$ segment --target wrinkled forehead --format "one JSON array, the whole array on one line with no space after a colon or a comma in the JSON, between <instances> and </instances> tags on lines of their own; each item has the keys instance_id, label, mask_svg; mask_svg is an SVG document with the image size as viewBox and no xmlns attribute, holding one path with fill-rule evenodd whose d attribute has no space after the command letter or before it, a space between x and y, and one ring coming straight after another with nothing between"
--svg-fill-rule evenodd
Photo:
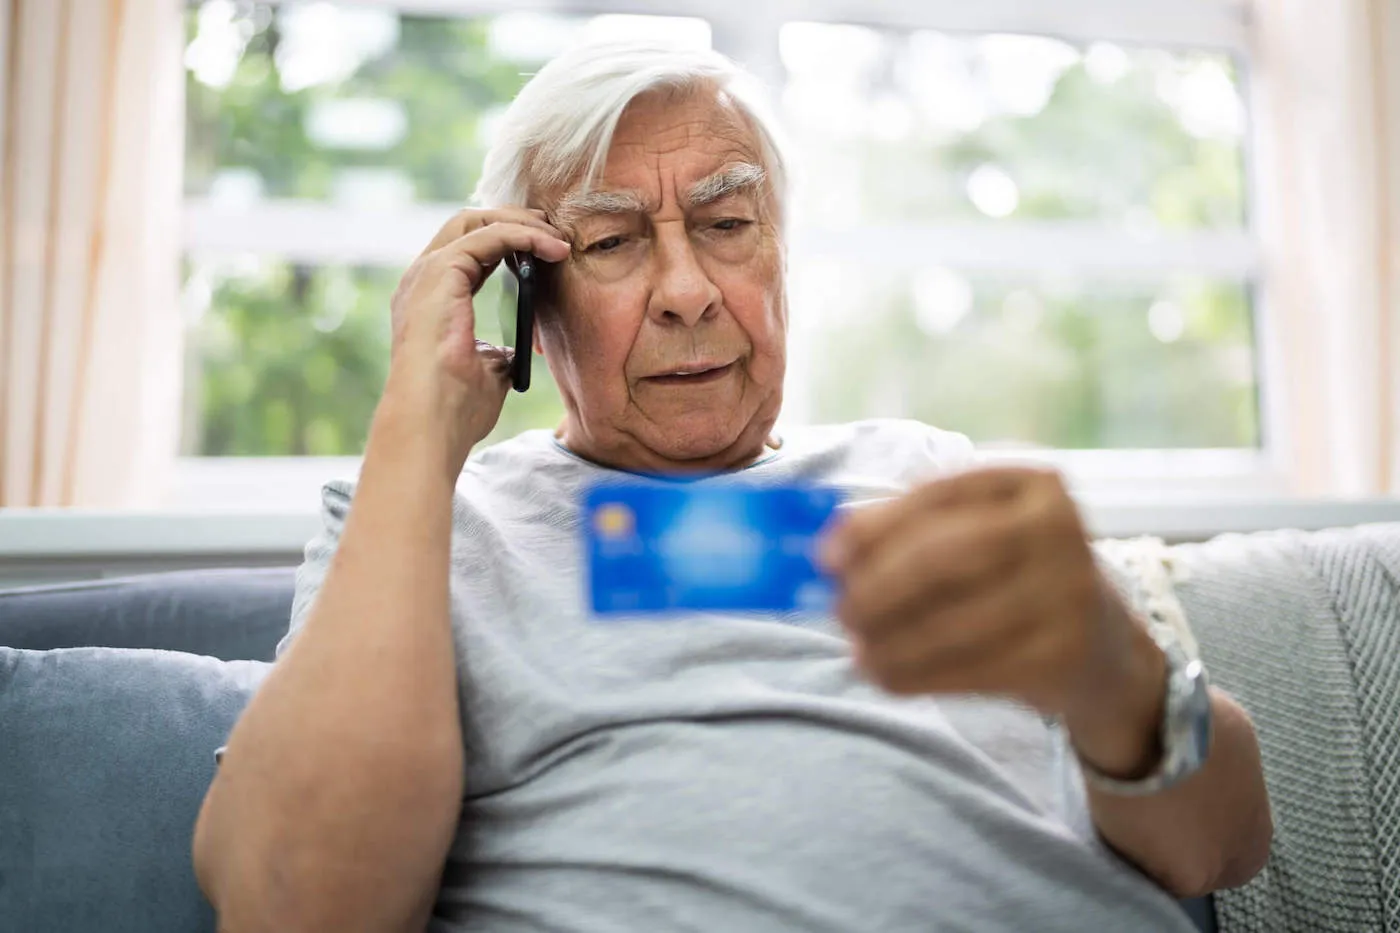
<instances>
[{"instance_id":1,"label":"wrinkled forehead","mask_svg":"<svg viewBox=\"0 0 1400 933\"><path fill-rule=\"evenodd\" d=\"M752 196L756 201L765 202L771 189L756 128L722 91L654 91L638 97L625 110L614 133L598 179L590 184L583 173L544 201L557 223L571 224L599 214L652 213L661 209L663 176L674 184L681 209L696 209L736 195Z\"/></svg>"}]
</instances>

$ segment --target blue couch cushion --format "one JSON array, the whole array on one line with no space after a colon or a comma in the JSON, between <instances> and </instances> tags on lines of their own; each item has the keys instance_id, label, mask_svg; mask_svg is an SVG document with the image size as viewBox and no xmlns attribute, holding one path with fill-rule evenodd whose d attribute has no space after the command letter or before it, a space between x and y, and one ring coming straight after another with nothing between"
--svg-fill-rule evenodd
<instances>
[{"instance_id":1,"label":"blue couch cushion","mask_svg":"<svg viewBox=\"0 0 1400 933\"><path fill-rule=\"evenodd\" d=\"M17 648L42 649L88 646L128 648L161 648L222 658L272 661L277 643L287 630L294 589L295 567L246 569L238 568L180 571L130 577L0 590L0 645Z\"/></svg>"},{"instance_id":2,"label":"blue couch cushion","mask_svg":"<svg viewBox=\"0 0 1400 933\"><path fill-rule=\"evenodd\" d=\"M214 933L215 917L194 879L191 855L193 824L214 772L214 753L271 665L254 661L226 661L174 651L94 648L37 651L0 648L0 927L32 933L69 933L100 930L104 933Z\"/></svg>"}]
</instances>

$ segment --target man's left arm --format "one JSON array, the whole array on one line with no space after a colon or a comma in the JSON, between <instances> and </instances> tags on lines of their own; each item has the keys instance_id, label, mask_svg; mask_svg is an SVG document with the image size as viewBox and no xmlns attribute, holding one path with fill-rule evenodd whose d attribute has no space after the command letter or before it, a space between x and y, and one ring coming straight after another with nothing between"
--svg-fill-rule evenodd
<instances>
[{"instance_id":1,"label":"man's left arm","mask_svg":"<svg viewBox=\"0 0 1400 933\"><path fill-rule=\"evenodd\" d=\"M1081 761L1106 778L1127 782L1156 773L1167 697L1168 663L1165 653L1101 575L1078 512L1059 475L1041 469L982 468L927 483L898 498L848 515L826 536L820 559L842 584L836 612L850 634L856 663L875 683L896 694L994 694L1010 697L1062 722ZM1270 848L1272 825L1257 743L1247 714L1223 693L1212 693L1213 737L1200 770L1149 796L1116 796L1089 783L1089 805L1096 828L1108 843L1179 898L1245 883L1262 867Z\"/></svg>"},{"instance_id":2,"label":"man's left arm","mask_svg":"<svg viewBox=\"0 0 1400 933\"><path fill-rule=\"evenodd\" d=\"M1273 826L1255 732L1247 713L1224 692L1211 687L1212 734L1205 763L1198 772L1174 786L1153 795L1136 797L1113 794L1088 784L1089 808L1096 827L1103 839L1177 897L1193 897L1246 883L1267 861ZM1129 642L1112 654L1118 661L1102 665L1090 686L1063 715L1070 742L1083 762L1109 777L1133 781L1153 772L1162 753L1159 737L1166 692L1166 662L1161 650L1115 595L1109 595L1106 623Z\"/></svg>"}]
</instances>

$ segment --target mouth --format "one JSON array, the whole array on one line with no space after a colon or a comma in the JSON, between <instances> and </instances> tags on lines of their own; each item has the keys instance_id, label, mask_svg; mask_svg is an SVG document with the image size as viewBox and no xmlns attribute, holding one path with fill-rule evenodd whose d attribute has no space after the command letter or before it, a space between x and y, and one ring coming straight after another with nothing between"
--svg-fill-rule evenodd
<instances>
[{"instance_id":1,"label":"mouth","mask_svg":"<svg viewBox=\"0 0 1400 933\"><path fill-rule=\"evenodd\" d=\"M677 386L685 386L700 385L717 381L727 376L736 366L737 360L725 364L711 363L701 363L684 366L670 372L644 378L646 382L658 385Z\"/></svg>"}]
</instances>

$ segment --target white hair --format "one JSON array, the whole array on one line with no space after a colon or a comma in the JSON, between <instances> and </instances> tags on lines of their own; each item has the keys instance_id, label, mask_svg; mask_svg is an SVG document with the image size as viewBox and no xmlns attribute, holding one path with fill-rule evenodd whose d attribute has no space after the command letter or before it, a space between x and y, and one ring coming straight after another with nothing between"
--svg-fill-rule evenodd
<instances>
[{"instance_id":1,"label":"white hair","mask_svg":"<svg viewBox=\"0 0 1400 933\"><path fill-rule=\"evenodd\" d=\"M774 194L780 220L785 213L788 173L784 140L767 106L763 88L735 62L718 52L642 41L588 43L574 47L547 63L522 89L505 112L487 154L473 200L478 206L525 205L542 190L555 190L574 182L587 193L601 174L616 127L628 105L640 95L657 90L695 91L711 89L738 112L756 136L766 183Z\"/></svg>"}]
</instances>

